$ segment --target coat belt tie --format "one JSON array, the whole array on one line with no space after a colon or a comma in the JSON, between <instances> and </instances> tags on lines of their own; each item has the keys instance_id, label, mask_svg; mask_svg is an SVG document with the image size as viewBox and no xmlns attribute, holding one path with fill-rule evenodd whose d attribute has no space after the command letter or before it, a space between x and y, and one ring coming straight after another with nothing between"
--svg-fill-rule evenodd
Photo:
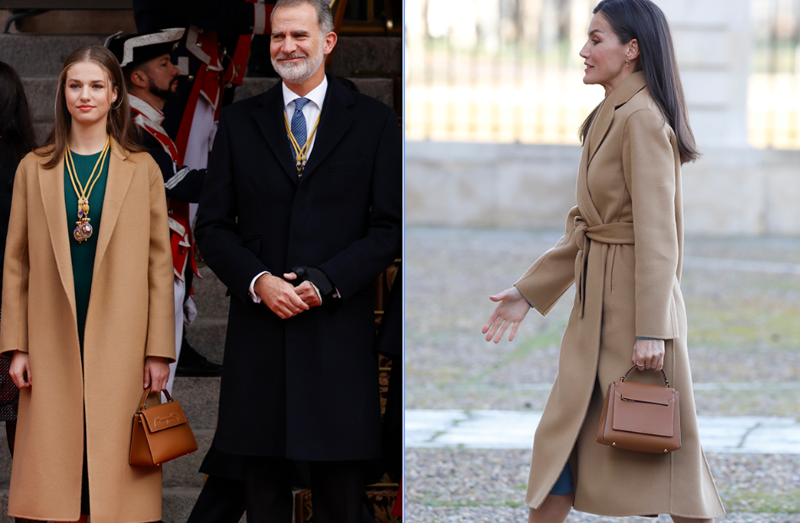
<instances>
[{"instance_id":1,"label":"coat belt tie","mask_svg":"<svg viewBox=\"0 0 800 523\"><path fill-rule=\"evenodd\" d=\"M591 226L580 216L576 216L574 220L574 227L576 235L576 243L579 250L577 257L576 274L577 294L581 309L580 317L584 315L586 295L586 283L588 256L592 243L597 242L602 244L603 251L602 255L603 263L602 278L605 279L605 262L609 245L634 245L634 230L632 222L616 222Z\"/></svg>"}]
</instances>

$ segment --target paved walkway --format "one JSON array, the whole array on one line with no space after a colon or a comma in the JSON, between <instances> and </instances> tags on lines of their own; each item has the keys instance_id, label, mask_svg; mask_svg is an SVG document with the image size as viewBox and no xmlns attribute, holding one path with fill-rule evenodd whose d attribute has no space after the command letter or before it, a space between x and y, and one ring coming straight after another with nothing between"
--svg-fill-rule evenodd
<instances>
[{"instance_id":1,"label":"paved walkway","mask_svg":"<svg viewBox=\"0 0 800 523\"><path fill-rule=\"evenodd\" d=\"M512 449L530 449L536 428L541 418L541 412L486 410L434 410L415 409L406 411L405 422L406 448ZM800 454L800 423L792 418L780 417L733 416L698 416L701 444L706 452L763 454Z\"/></svg>"}]
</instances>

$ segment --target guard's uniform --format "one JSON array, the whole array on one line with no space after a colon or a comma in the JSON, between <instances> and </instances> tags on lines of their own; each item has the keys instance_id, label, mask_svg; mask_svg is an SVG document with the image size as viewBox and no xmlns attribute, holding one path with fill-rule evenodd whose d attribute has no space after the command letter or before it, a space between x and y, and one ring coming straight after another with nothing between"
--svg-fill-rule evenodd
<instances>
[{"instance_id":1,"label":"guard's uniform","mask_svg":"<svg viewBox=\"0 0 800 523\"><path fill-rule=\"evenodd\" d=\"M206 170L181 167L180 156L177 148L160 123L165 119L163 113L145 101L129 93L129 99L134 122L142 131L143 144L160 167L165 182L171 237L171 244L175 279L176 353L180 350L183 332L183 303L187 293L186 284L187 270L199 277L194 255L194 243L190 220L189 203L197 203L206 175ZM171 393L178 355L175 362L170 365L170 375L167 388Z\"/></svg>"},{"instance_id":2,"label":"guard's uniform","mask_svg":"<svg viewBox=\"0 0 800 523\"><path fill-rule=\"evenodd\" d=\"M166 2L159 0L134 0L133 7L137 30L141 33L149 33L169 27L187 27L184 36L170 55L181 71L178 82L179 99L169 101L165 106L166 123L164 127L183 156L183 164L193 168L205 168L221 107L232 100L232 87L242 84L249 54L252 35L270 34L269 20L273 5L247 0L230 1L220 0L177 0Z\"/></svg>"}]
</instances>

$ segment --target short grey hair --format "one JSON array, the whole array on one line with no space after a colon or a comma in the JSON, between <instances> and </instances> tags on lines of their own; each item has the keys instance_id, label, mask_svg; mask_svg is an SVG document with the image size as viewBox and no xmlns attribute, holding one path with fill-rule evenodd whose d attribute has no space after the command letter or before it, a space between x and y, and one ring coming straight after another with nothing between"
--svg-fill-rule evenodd
<instances>
[{"instance_id":1,"label":"short grey hair","mask_svg":"<svg viewBox=\"0 0 800 523\"><path fill-rule=\"evenodd\" d=\"M329 2L325 0L277 0L271 13L270 18L271 23L275 12L281 7L292 7L304 4L308 4L314 7L316 11L318 24L322 34L325 35L334 31L334 26L333 17Z\"/></svg>"}]
</instances>

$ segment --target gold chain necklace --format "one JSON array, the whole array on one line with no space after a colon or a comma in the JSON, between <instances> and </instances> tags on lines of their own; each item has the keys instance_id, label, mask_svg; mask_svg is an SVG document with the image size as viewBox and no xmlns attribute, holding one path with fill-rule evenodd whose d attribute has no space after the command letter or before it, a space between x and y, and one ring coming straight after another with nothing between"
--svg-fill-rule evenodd
<instances>
[{"instance_id":1,"label":"gold chain necklace","mask_svg":"<svg viewBox=\"0 0 800 523\"><path fill-rule=\"evenodd\" d=\"M301 178L308 158L308 151L320 121L321 113L318 117L315 125L311 133L303 147L300 147L292 132L286 113L284 113L285 126L290 139L291 144L295 153L298 178Z\"/></svg>"},{"instance_id":2,"label":"gold chain necklace","mask_svg":"<svg viewBox=\"0 0 800 523\"><path fill-rule=\"evenodd\" d=\"M106 143L84 187L79 180L70 149L68 143L66 150L66 166L74 190L78 198L77 207L77 215L79 219L76 223L76 227L73 232L73 236L79 244L89 239L92 235L93 231L88 214L90 209L89 202L89 198L94 187L103 172L103 164L108 154L110 147L110 137L107 137Z\"/></svg>"}]
</instances>

